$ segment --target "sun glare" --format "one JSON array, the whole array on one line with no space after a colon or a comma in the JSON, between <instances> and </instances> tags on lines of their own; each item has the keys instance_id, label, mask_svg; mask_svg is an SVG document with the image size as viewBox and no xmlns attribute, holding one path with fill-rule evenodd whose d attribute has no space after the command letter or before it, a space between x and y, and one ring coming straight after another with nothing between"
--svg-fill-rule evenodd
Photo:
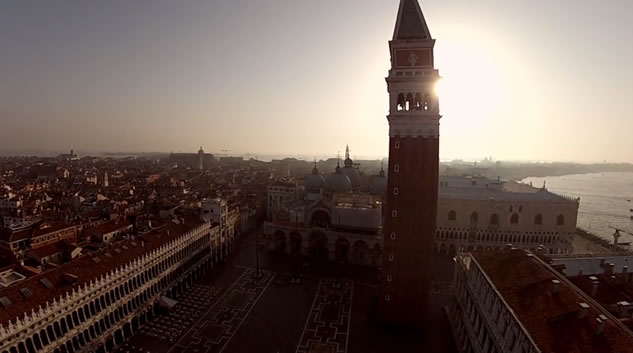
<instances>
[{"instance_id":1,"label":"sun glare","mask_svg":"<svg viewBox=\"0 0 633 353\"><path fill-rule=\"evenodd\" d=\"M435 86L435 91L440 97L442 104L443 115L450 116L451 120L463 123L467 121L478 121L481 125L501 114L509 105L512 98L512 82L507 82L507 69L501 58L497 58L483 47L479 46L474 43L452 41L443 45L438 61L442 78Z\"/></svg>"}]
</instances>

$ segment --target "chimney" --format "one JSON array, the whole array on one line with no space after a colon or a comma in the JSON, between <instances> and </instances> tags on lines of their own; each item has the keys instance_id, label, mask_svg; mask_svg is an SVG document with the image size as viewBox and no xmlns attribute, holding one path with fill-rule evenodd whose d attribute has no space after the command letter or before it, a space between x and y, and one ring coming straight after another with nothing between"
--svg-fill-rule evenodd
<instances>
[{"instance_id":1,"label":"chimney","mask_svg":"<svg viewBox=\"0 0 633 353\"><path fill-rule=\"evenodd\" d=\"M606 265L605 270L605 274L612 274L614 273L614 269L615 265L613 263L607 262Z\"/></svg>"},{"instance_id":2,"label":"chimney","mask_svg":"<svg viewBox=\"0 0 633 353\"><path fill-rule=\"evenodd\" d=\"M589 281L590 279L592 284L591 291L591 297L596 297L597 292L599 284L598 278L594 276L590 276L589 279Z\"/></svg>"},{"instance_id":3,"label":"chimney","mask_svg":"<svg viewBox=\"0 0 633 353\"><path fill-rule=\"evenodd\" d=\"M511 250L513 248L513 244L509 243L507 245L506 243L505 250L507 251Z\"/></svg>"},{"instance_id":4,"label":"chimney","mask_svg":"<svg viewBox=\"0 0 633 353\"><path fill-rule=\"evenodd\" d=\"M582 303L578 303L579 308L578 315L577 315L579 319L585 318L590 307L587 303L581 302Z\"/></svg>"},{"instance_id":5,"label":"chimney","mask_svg":"<svg viewBox=\"0 0 633 353\"><path fill-rule=\"evenodd\" d=\"M601 258L600 261L600 266L603 267L604 267L605 263L605 259L603 258Z\"/></svg>"},{"instance_id":6,"label":"chimney","mask_svg":"<svg viewBox=\"0 0 633 353\"><path fill-rule=\"evenodd\" d=\"M626 301L621 301L617 303L618 311L618 318L627 318L631 317L631 309L633 306L633 304L629 303Z\"/></svg>"},{"instance_id":7,"label":"chimney","mask_svg":"<svg viewBox=\"0 0 633 353\"><path fill-rule=\"evenodd\" d=\"M559 280L555 279L551 281L552 285L552 294L558 294L560 290L560 286L561 282Z\"/></svg>"},{"instance_id":8,"label":"chimney","mask_svg":"<svg viewBox=\"0 0 633 353\"><path fill-rule=\"evenodd\" d=\"M606 316L602 315L599 315L596 319L597 326L596 327L596 333L597 335L601 335L604 331L605 324L607 320Z\"/></svg>"},{"instance_id":9,"label":"chimney","mask_svg":"<svg viewBox=\"0 0 633 353\"><path fill-rule=\"evenodd\" d=\"M583 269L581 269L583 268L579 269L579 273L578 276L582 276L583 274Z\"/></svg>"},{"instance_id":10,"label":"chimney","mask_svg":"<svg viewBox=\"0 0 633 353\"><path fill-rule=\"evenodd\" d=\"M627 273L628 271L628 266L624 265L626 266L623 266L622 273Z\"/></svg>"}]
</instances>

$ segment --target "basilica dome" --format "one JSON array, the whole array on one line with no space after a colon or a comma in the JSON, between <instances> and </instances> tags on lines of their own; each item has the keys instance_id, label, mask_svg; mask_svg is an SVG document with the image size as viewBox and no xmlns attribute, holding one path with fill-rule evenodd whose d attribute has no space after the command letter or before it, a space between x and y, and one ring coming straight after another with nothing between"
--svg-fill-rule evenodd
<instances>
[{"instance_id":1,"label":"basilica dome","mask_svg":"<svg viewBox=\"0 0 633 353\"><path fill-rule=\"evenodd\" d=\"M352 187L355 188L359 187L361 182L361 178L358 169L354 168L354 165L352 160L351 160L348 155L344 162L345 165L343 169L342 167L342 173L347 176L348 176L352 184Z\"/></svg>"},{"instance_id":2,"label":"basilica dome","mask_svg":"<svg viewBox=\"0 0 633 353\"><path fill-rule=\"evenodd\" d=\"M347 176L350 180L352 184L352 188L353 186L355 188L360 186L361 180L360 174L358 170L356 168L350 167L345 166L341 171L343 175Z\"/></svg>"},{"instance_id":3,"label":"basilica dome","mask_svg":"<svg viewBox=\"0 0 633 353\"><path fill-rule=\"evenodd\" d=\"M349 177L341 172L340 166L337 166L335 172L331 174L327 177L325 182L327 190L339 193L346 193L352 191L352 183Z\"/></svg>"},{"instance_id":4,"label":"basilica dome","mask_svg":"<svg viewBox=\"0 0 633 353\"><path fill-rule=\"evenodd\" d=\"M319 174L319 172L316 166L316 162L311 174L307 176L304 183L306 191L313 193L319 193L321 189L325 186L325 180L323 176Z\"/></svg>"},{"instance_id":5,"label":"basilica dome","mask_svg":"<svg viewBox=\"0 0 633 353\"><path fill-rule=\"evenodd\" d=\"M370 186L370 190L372 194L386 194L388 186L387 179L384 170L385 169L381 169L380 173L377 175L372 176Z\"/></svg>"}]
</instances>

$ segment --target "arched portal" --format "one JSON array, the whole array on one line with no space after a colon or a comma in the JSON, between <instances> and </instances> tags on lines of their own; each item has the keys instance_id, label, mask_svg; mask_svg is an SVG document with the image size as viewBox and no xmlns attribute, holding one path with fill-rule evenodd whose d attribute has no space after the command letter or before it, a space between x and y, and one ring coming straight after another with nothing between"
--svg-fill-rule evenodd
<instances>
[{"instance_id":1,"label":"arched portal","mask_svg":"<svg viewBox=\"0 0 633 353\"><path fill-rule=\"evenodd\" d=\"M335 260L340 263L347 263L349 262L350 252L350 244L348 240L343 238L339 238L336 242L335 247Z\"/></svg>"},{"instance_id":2,"label":"arched portal","mask_svg":"<svg viewBox=\"0 0 633 353\"><path fill-rule=\"evenodd\" d=\"M329 227L331 223L331 218L329 214L329 213L324 210L320 209L313 211L311 218L311 225L315 227L325 228L325 229L329 228Z\"/></svg>"},{"instance_id":3,"label":"arched portal","mask_svg":"<svg viewBox=\"0 0 633 353\"><path fill-rule=\"evenodd\" d=\"M370 260L370 256L369 247L366 242L362 241L363 240L359 240L354 243L354 263L360 265L368 265Z\"/></svg>"},{"instance_id":4,"label":"arched portal","mask_svg":"<svg viewBox=\"0 0 633 353\"><path fill-rule=\"evenodd\" d=\"M285 254L286 251L286 235L283 231L277 230L274 234L274 244L275 250Z\"/></svg>"},{"instance_id":5,"label":"arched portal","mask_svg":"<svg viewBox=\"0 0 633 353\"><path fill-rule=\"evenodd\" d=\"M296 256L300 256L301 254L302 242L302 238L300 234L296 232L292 232L290 235L290 251L291 255Z\"/></svg>"},{"instance_id":6,"label":"arched portal","mask_svg":"<svg viewBox=\"0 0 633 353\"><path fill-rule=\"evenodd\" d=\"M322 231L316 230L310 234L309 243L309 253L312 258L318 260L329 260L328 240L326 235Z\"/></svg>"}]
</instances>

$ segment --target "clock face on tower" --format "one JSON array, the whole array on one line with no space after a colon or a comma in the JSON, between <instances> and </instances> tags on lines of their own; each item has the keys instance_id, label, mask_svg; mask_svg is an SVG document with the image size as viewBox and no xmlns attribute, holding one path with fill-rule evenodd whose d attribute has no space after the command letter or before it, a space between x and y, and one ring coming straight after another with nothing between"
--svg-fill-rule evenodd
<instances>
[{"instance_id":1,"label":"clock face on tower","mask_svg":"<svg viewBox=\"0 0 633 353\"><path fill-rule=\"evenodd\" d=\"M431 51L429 48L414 48L410 49L395 49L395 68L410 68L433 67Z\"/></svg>"}]
</instances>

